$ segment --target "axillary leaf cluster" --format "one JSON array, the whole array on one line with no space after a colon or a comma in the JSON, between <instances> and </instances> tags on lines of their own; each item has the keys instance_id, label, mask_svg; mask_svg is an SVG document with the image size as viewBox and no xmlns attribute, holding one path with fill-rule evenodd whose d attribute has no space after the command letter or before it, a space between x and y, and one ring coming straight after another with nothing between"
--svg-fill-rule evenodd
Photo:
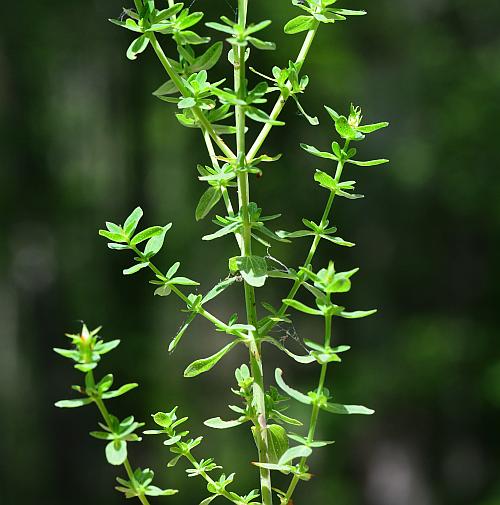
<instances>
[{"instance_id":1,"label":"axillary leaf cluster","mask_svg":"<svg viewBox=\"0 0 500 505\"><path fill-rule=\"evenodd\" d=\"M125 10L120 18L110 21L135 35L126 53L131 61L152 47L168 77L152 94L173 109L181 126L200 130L209 158L197 166L198 178L206 187L193 211L198 221L215 214L202 241L225 240L228 244L227 269L219 274L223 280L208 290L182 272L181 263L162 252L171 235L172 223L140 227L144 212L137 206L121 224L110 222L98 233L107 240L110 250L130 253L131 264L122 273L127 276L147 272L154 296L175 296L181 303L186 314L179 332L169 341L168 352L176 350L195 318L206 318L225 339L211 356L196 359L185 368L184 377L194 377L209 371L236 347L248 349L248 362L236 368L233 394L239 398L228 419L216 415L204 422L207 427L220 430L246 425L257 449L253 463L258 475L257 488L243 493L235 491L235 473L225 472L213 459L195 457L203 437L190 435L185 417L178 417L177 406L152 415L155 428L139 433L144 424L130 416L121 420L108 412L108 401L137 387L135 383L113 389L114 377L109 373L98 380L93 376L102 356L119 345L118 339L106 342L99 336L100 329L89 331L85 324L77 335L69 335L73 348L54 350L74 362L77 370L84 374L83 385L73 386L79 397L58 402L57 407L72 408L95 404L103 419L90 435L105 442L105 455L110 464L124 467L125 475L118 478L117 490L148 505L153 498L178 492L153 485L153 470L133 468L128 457L129 443L140 441L142 434L158 436L170 452L167 468L185 461L187 476L205 480L207 496L199 505L207 505L217 498L239 505L270 505L275 501L289 505L299 482L311 479L308 462L313 451L334 443L315 438L320 413L370 415L374 411L364 406L339 403L326 385L329 365L337 363L351 347L332 343L333 320L365 318L376 310L353 310L342 305L342 294L349 291L358 268L342 271L332 261L320 269L313 264L320 243L330 247L354 247L354 243L337 235L337 227L331 224L335 197L356 200L364 196L356 192L356 181L343 177L346 170L383 165L388 159L359 160L356 146L367 136L387 126L387 122L364 123L360 107L352 105L341 110L327 105L323 114L335 136L329 146L298 145L313 158L323 158L331 167L313 172L312 176L325 195L325 208L317 220L304 218L300 229L284 232L273 224L281 215L267 215L251 197L251 178L260 175L269 163L278 163L281 157L260 152L272 128L285 126L279 115L291 97L302 115L315 128L319 123L318 117L307 114L300 101L310 80L301 72L319 28L362 15L366 12L338 7L336 0L293 0L292 5L302 10L283 27L286 34L304 36L297 58L263 71L249 66L255 51L275 49L268 30L271 20L248 22L248 0L237 0L236 20L223 16L202 26L203 14L171 0L134 0L134 7ZM271 344L299 364L319 367L318 383L308 392L299 392L285 380L283 369L276 369L272 386L263 374L264 344ZM271 330L290 324L295 314L322 318L324 329L323 341L304 338L304 353L294 354ZM289 243L303 238L311 243L305 260L296 268L287 267L269 252L275 242ZM245 296L244 314L235 313L228 320L217 317L215 299L227 290L242 289ZM279 302L258 300L259 288L272 281L289 285ZM307 424L287 414L290 399L311 409ZM231 72L225 80L211 80L210 72L225 55ZM168 57L159 38L168 42ZM212 43L212 35L224 38Z\"/></svg>"}]
</instances>

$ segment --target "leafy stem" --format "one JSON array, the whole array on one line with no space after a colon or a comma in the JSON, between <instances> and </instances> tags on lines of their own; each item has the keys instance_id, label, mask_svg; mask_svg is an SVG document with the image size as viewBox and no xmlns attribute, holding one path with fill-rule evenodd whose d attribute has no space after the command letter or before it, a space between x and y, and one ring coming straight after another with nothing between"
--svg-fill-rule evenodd
<instances>
[{"instance_id":1,"label":"leafy stem","mask_svg":"<svg viewBox=\"0 0 500 505\"><path fill-rule=\"evenodd\" d=\"M154 33L151 32L147 35L154 50L167 73L176 86L177 88L184 97L188 97L189 95L185 86L181 79L166 56ZM200 108L197 105L192 108L193 113L204 130L206 130L225 155L230 158L234 158L235 156L231 149L215 131L212 125Z\"/></svg>"},{"instance_id":2,"label":"leafy stem","mask_svg":"<svg viewBox=\"0 0 500 505\"><path fill-rule=\"evenodd\" d=\"M309 425L309 428L307 438L308 443L312 443L314 440L320 408L317 402L313 404ZM325 315L325 328L324 347L329 348L330 346L332 333L332 314ZM290 503L292 496L299 481L299 476L295 474L292 479L284 497L282 501L283 505L287 505ZM318 384L316 391L318 396L322 396L325 383L328 365L328 363L324 363L321 368ZM304 471L305 471L304 467L307 457L302 457L299 464L299 468Z\"/></svg>"},{"instance_id":3,"label":"leafy stem","mask_svg":"<svg viewBox=\"0 0 500 505\"><path fill-rule=\"evenodd\" d=\"M241 256L247 257L252 255L252 228L249 211L249 205L250 201L248 172L244 168L246 157L245 132L245 110L243 105L239 104L235 106L238 171L237 178L240 213L243 221L241 246ZM255 436L257 444L260 463L269 463L269 453L267 432L265 394L261 349L257 332L251 332L251 339L249 349L251 370L254 381L253 390L253 402L257 410L258 418L255 424ZM246 46L233 44L234 60L234 88L237 98L244 103L247 94L246 89ZM255 288L244 280L244 287L247 322L254 327L258 327L256 308ZM272 497L271 474L269 469L261 467L259 470L263 505L272 505ZM238 0L238 23L241 29L245 29L247 16L248 0Z\"/></svg>"},{"instance_id":4,"label":"leafy stem","mask_svg":"<svg viewBox=\"0 0 500 505\"><path fill-rule=\"evenodd\" d=\"M295 62L299 67L299 70L303 66L315 37L320 24L320 21L315 21L313 27L308 31L301 48L298 56ZM265 123L249 151L247 157L247 162L250 163L254 160L267 137L273 126L273 123L269 122ZM281 92L274 106L270 115L271 120L274 121L278 118L286 103L288 98ZM292 84L290 80L285 84L289 91L292 89Z\"/></svg>"},{"instance_id":5,"label":"leafy stem","mask_svg":"<svg viewBox=\"0 0 500 505\"><path fill-rule=\"evenodd\" d=\"M292 286L285 299L294 299L296 295L306 278L306 275L303 269L300 269ZM269 319L259 331L264 335L272 329L277 323L278 318L282 318L285 314L288 307L284 302L276 313L277 317L276 321ZM331 191L321 219L320 224L320 228L326 227L331 211L335 196L335 191ZM314 238L305 261L304 262L303 267L307 268L311 263L316 253L319 244L322 237L317 234ZM345 164L345 162L342 157L338 162L335 174L335 182L338 183L342 175ZM344 152L349 148L350 141L346 140L344 144Z\"/></svg>"},{"instance_id":6,"label":"leafy stem","mask_svg":"<svg viewBox=\"0 0 500 505\"><path fill-rule=\"evenodd\" d=\"M92 397L106 424L109 430L112 430L112 423L110 414L101 396L97 395ZM129 478L132 485L135 481L135 476L127 456L123 463L123 465ZM150 505L149 501L145 495L140 492L137 497L143 505ZM90 378L91 383L95 384L94 376L92 371L89 371L88 374Z\"/></svg>"},{"instance_id":7,"label":"leafy stem","mask_svg":"<svg viewBox=\"0 0 500 505\"><path fill-rule=\"evenodd\" d=\"M224 330L228 330L228 325L219 319L208 311L202 307L198 307L196 312L211 322L218 328ZM147 262L149 268L157 275L162 276L162 272L149 260L146 257L143 252L136 247L130 244L129 246L138 256L142 261ZM180 289L173 285L169 286L173 292L183 301L189 306L191 305L190 301L188 298ZM232 330L233 334L234 334L240 338L245 339L247 336L243 333Z\"/></svg>"}]
</instances>

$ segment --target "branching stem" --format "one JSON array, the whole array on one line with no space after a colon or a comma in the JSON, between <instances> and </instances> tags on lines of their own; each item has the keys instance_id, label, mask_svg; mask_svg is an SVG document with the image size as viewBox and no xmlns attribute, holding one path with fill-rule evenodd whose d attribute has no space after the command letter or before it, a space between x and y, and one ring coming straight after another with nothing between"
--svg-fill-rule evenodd
<instances>
[{"instance_id":1,"label":"branching stem","mask_svg":"<svg viewBox=\"0 0 500 505\"><path fill-rule=\"evenodd\" d=\"M180 93L185 97L189 96L186 88L180 77L175 70L165 54L154 33L148 33L148 37L154 50L167 73L176 86ZM200 108L196 106L191 109L197 120L203 129L207 131L211 137L219 147L224 154L229 158L234 159L235 155L223 140L215 131L212 125Z\"/></svg>"},{"instance_id":2,"label":"branching stem","mask_svg":"<svg viewBox=\"0 0 500 505\"><path fill-rule=\"evenodd\" d=\"M290 290L285 299L293 299L305 280L305 274L300 272L299 272ZM320 227L325 227L327 223L333 204L335 196L335 192L332 191L329 196L327 203L320 222ZM315 255L321 239L320 235L316 235L312 243L306 259L303 264L304 267L308 267L311 263ZM335 175L335 182L339 182L344 168L345 162L339 160ZM261 334L264 335L270 331L277 323L274 321L269 320L260 330ZM288 307L284 302L277 313L278 318L283 317ZM344 147L344 151L348 149L349 145L349 141L346 141Z\"/></svg>"},{"instance_id":3,"label":"branching stem","mask_svg":"<svg viewBox=\"0 0 500 505\"><path fill-rule=\"evenodd\" d=\"M299 70L303 66L319 27L320 22L316 21L313 27L308 31L298 56L295 62L299 67ZM272 124L266 122L247 154L247 162L249 163L254 160L267 137L273 126ZM274 121L278 118L286 103L287 99L281 92L270 114L270 119ZM293 89L290 81L289 80L286 85L289 90Z\"/></svg>"}]
</instances>

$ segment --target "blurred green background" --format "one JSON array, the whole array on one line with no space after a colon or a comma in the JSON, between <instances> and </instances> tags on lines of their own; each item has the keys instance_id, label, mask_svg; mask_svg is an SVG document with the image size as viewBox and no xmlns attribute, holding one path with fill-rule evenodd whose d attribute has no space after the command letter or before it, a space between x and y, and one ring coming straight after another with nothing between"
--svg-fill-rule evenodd
<instances>
[{"instance_id":1,"label":"blurred green background","mask_svg":"<svg viewBox=\"0 0 500 505\"><path fill-rule=\"evenodd\" d=\"M339 401L366 404L378 411L373 417L320 416L320 436L337 441L334 446L318 451L311 464L316 479L298 489L295 504L382 505L500 505L500 354L498 342L500 191L498 136L500 132L500 3L496 0L410 0L366 2L359 0L341 6L367 9L370 15L321 29L305 71L312 81L302 102L308 113L319 115L322 127L310 127L290 102L284 114L287 129L274 128L265 152L286 154L253 183L253 199L263 205L266 214L285 213L277 227L297 230L302 217L317 219L327 194L311 180L315 168L328 168L326 161L307 156L297 145L302 141L325 149L333 138L333 126L322 109L323 103L345 112L351 101L363 107L366 122L391 121L391 128L371 136L360 148L360 158L390 157L389 166L348 169L367 199L335 202L335 221L341 236L359 245L350 251L323 245L314 266L319 269L333 256L339 269L362 268L345 300L349 307L381 309L374 318L336 323L335 340L354 347L340 366L333 367L328 382ZM200 240L213 224L194 221L194 209L204 186L197 180L196 163L209 163L198 132L181 128L173 116L173 108L150 95L166 78L151 50L132 63L124 55L132 36L105 21L121 13L122 1L23 0L4 7L0 44L0 240L0 346L0 503L51 505L118 504L124 500L113 488L116 471L105 463L102 443L86 435L97 426L95 409L59 411L53 401L71 396L69 386L82 378L50 348L65 345L64 331L77 331L82 318L92 327L102 324L104 337L122 339L122 345L101 366L100 373L113 372L119 382L138 380L142 387L110 405L116 413L148 420L150 413L180 405L182 413L190 416L192 432L207 438L196 454L215 457L229 471L236 471L240 489L254 488L256 474L247 464L255 455L246 429L214 433L200 424L204 418L227 414L233 370L246 358L243 348L233 352L212 373L190 380L181 378L186 363L219 349L226 338L198 319L174 356L167 355L167 343L184 319L176 298L154 298L143 274L124 279L120 270L130 264L130 257L109 251L96 233L105 220L121 221L136 204L145 208L144 225L175 223L161 260L164 267L181 258L183 273L200 280L204 291L227 274L226 258L237 253L231 239L207 243ZM254 66L268 74L273 64L284 65L297 54L302 36L284 37L281 26L299 12L286 2L250 1L250 20L273 19L273 27L265 35L278 43L277 52L255 54ZM182 488L182 493L162 501L174 504L197 504L207 494L201 481L185 481L181 466L166 474L167 449L155 438L130 448L134 463L155 468L159 485ZM268 379L276 365L286 366L290 383L305 389L316 383L317 369L288 363L273 349L266 349ZM198 0L193 7L206 10L208 19L233 15L233 0ZM273 254L292 267L305 257L307 241L296 241L292 246L273 247ZM311 318L296 318L298 338L315 338L321 330ZM242 306L234 288L213 310L225 316ZM286 281L264 291L275 304L287 291ZM305 420L309 412L294 405L292 412ZM298 348L290 336L286 344Z\"/></svg>"}]
</instances>

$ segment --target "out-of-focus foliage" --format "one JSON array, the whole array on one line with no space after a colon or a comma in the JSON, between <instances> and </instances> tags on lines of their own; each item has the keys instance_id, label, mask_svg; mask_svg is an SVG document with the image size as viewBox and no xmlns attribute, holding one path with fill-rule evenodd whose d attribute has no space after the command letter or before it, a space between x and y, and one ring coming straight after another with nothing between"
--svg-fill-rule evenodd
<instances>
[{"instance_id":1,"label":"out-of-focus foliage","mask_svg":"<svg viewBox=\"0 0 500 505\"><path fill-rule=\"evenodd\" d=\"M308 114L324 118L321 103L343 104L346 96L363 105L366 121L384 116L393 125L369 154L387 153L392 164L371 169L385 172L374 178L359 169L358 187L368 197L355 207L338 206L338 222L355 233L356 249L325 251L318 264L326 263L333 251L338 268L363 264L363 275L347 298L350 305L379 306L379 315L355 325L346 320L334 327L334 343L356 345L357 352L345 358L349 366L336 368L334 382L347 399L366 398L377 413L368 423L354 420L347 426L326 416L321 428L335 439L330 461L316 462L330 473L298 495L296 502L380 505L499 505L498 465L500 458L500 357L498 331L500 218L498 133L500 74L498 22L500 7L497 1L406 0L365 3L359 0L351 7L369 10L368 17L322 32L305 71L312 79L301 104ZM182 323L173 299L153 298L146 285L142 290L116 275L116 257L105 253L96 232L104 216L121 216L138 204L146 208L152 222L175 222L169 247L173 256L182 255L187 270L204 283L220 280L205 277L199 264L202 248L216 271L224 271L219 243L201 241L205 226L192 220L202 188L195 165L207 159L196 132L181 128L158 99L148 95L166 80L153 55L143 54L141 72L121 54L128 36L105 21L120 14L121 1L12 2L0 36L0 200L1 204L0 357L1 453L0 502L44 505L106 503L114 472L94 458L99 441L88 442L80 434L93 428L93 414L74 415L70 429L52 403L63 396L71 374L51 352L68 326L80 317L122 340L120 361L111 355L109 367L127 383L138 378L142 387L141 403L132 409L142 418L177 404L186 393L196 400L185 412L197 424L221 409L228 399L202 389L197 379L184 380L181 375L192 354L204 355L220 337L201 321L195 321L175 362L169 359L167 345ZM290 153L265 172L254 198L276 202L271 214L293 198L299 208L283 220L283 229L291 229L302 215L314 216L318 190L309 172L326 164L288 143L294 137L312 145L325 145L331 135L307 124L290 103L284 116L293 131L282 137L278 128L272 133L273 151ZM243 470L245 451L251 455L235 428L233 443L221 447L219 435L210 430L206 443L222 464ZM139 465L156 461L156 479L161 487L175 487L175 471L165 479L162 446L150 441L136 457ZM277 31L292 16L288 3L252 0ZM295 339L308 339L322 329L309 325L279 330L293 349ZM172 504L195 503L205 492L201 483L165 500ZM296 50L293 39L276 32L277 52L285 65ZM205 9L234 18L231 0L212 0ZM213 371L205 380L226 381L241 357L235 351L232 366ZM316 380L312 375L293 376L293 383L307 388ZM113 406L120 415L127 413L133 393ZM304 255L299 245L286 261L294 267ZM88 490L85 485L89 471L103 485ZM271 57L263 51L259 68L270 71ZM162 184L166 170L175 183ZM73 467L75 451L83 463ZM300 418L304 412L298 407L291 415ZM185 247L199 237L198 247ZM112 503L123 503L118 493Z\"/></svg>"}]
</instances>

